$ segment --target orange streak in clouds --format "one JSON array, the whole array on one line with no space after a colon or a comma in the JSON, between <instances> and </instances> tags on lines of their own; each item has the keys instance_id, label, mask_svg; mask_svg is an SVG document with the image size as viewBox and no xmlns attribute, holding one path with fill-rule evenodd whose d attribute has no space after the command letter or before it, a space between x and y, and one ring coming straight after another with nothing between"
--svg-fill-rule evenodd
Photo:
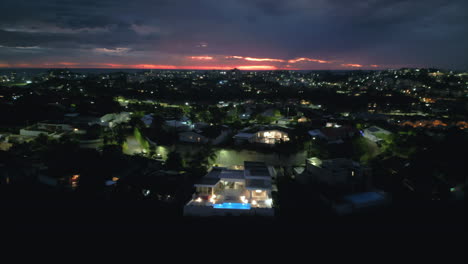
<instances>
[{"instance_id":1,"label":"orange streak in clouds","mask_svg":"<svg viewBox=\"0 0 468 264\"><path fill-rule=\"evenodd\" d=\"M374 64L369 66L373 67L379 67L379 65L378 65L377 65Z\"/></svg>"},{"instance_id":2,"label":"orange streak in clouds","mask_svg":"<svg viewBox=\"0 0 468 264\"><path fill-rule=\"evenodd\" d=\"M129 67L138 69L140 68L157 69L178 69L178 67L177 66L169 65L162 65L144 64L139 64L135 65L129 65Z\"/></svg>"},{"instance_id":3,"label":"orange streak in clouds","mask_svg":"<svg viewBox=\"0 0 468 264\"><path fill-rule=\"evenodd\" d=\"M265 61L280 62L285 62L285 60L278 59L264 58L259 58L245 57L244 59L248 61Z\"/></svg>"},{"instance_id":4,"label":"orange streak in clouds","mask_svg":"<svg viewBox=\"0 0 468 264\"><path fill-rule=\"evenodd\" d=\"M341 64L341 66L350 67L364 67L362 65L358 64Z\"/></svg>"},{"instance_id":5,"label":"orange streak in clouds","mask_svg":"<svg viewBox=\"0 0 468 264\"><path fill-rule=\"evenodd\" d=\"M220 65L202 66L191 65L185 66L166 65L148 64L127 64L105 63L83 63L85 64L66 62L59 62L55 63L29 64L26 63L16 64L9 64L1 63L0 66L2 68L14 67L21 68L105 68L128 69L169 69L206 70L231 70L235 68L242 70L275 70L279 69L275 66L265 65L249 65L227 66Z\"/></svg>"},{"instance_id":6,"label":"orange streak in clouds","mask_svg":"<svg viewBox=\"0 0 468 264\"><path fill-rule=\"evenodd\" d=\"M235 68L238 68L240 70L276 70L277 68L276 66L264 65L253 65L251 66L239 66Z\"/></svg>"},{"instance_id":7,"label":"orange streak in clouds","mask_svg":"<svg viewBox=\"0 0 468 264\"><path fill-rule=\"evenodd\" d=\"M280 62L284 62L286 61L281 59L265 58L257 58L251 57L233 56L227 56L224 58L231 59L243 59L249 61L263 61Z\"/></svg>"},{"instance_id":8,"label":"orange streak in clouds","mask_svg":"<svg viewBox=\"0 0 468 264\"><path fill-rule=\"evenodd\" d=\"M296 58L298 59L289 60L288 63L296 63L302 61L314 62L323 63L332 63L329 61L321 60L317 59L303 58Z\"/></svg>"},{"instance_id":9,"label":"orange streak in clouds","mask_svg":"<svg viewBox=\"0 0 468 264\"><path fill-rule=\"evenodd\" d=\"M189 59L198 60L211 60L214 58L210 56L192 56L188 58L191 58Z\"/></svg>"}]
</instances>

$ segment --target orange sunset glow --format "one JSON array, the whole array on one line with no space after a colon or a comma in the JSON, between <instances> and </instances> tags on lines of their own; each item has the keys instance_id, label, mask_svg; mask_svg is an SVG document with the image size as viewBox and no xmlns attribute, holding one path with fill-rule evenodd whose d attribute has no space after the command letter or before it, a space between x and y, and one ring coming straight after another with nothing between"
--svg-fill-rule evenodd
<instances>
[{"instance_id":1,"label":"orange sunset glow","mask_svg":"<svg viewBox=\"0 0 468 264\"><path fill-rule=\"evenodd\" d=\"M342 66L347 67L360 67L358 68L363 67L363 65L357 64L341 64Z\"/></svg>"},{"instance_id":2,"label":"orange sunset glow","mask_svg":"<svg viewBox=\"0 0 468 264\"><path fill-rule=\"evenodd\" d=\"M210 56L192 56L188 58L191 58L189 59L198 60L211 60L214 58Z\"/></svg>"},{"instance_id":3,"label":"orange sunset glow","mask_svg":"<svg viewBox=\"0 0 468 264\"><path fill-rule=\"evenodd\" d=\"M303 58L296 58L298 59L289 60L288 63L295 63L303 61L310 62L327 63L332 63L329 61L321 60L317 59Z\"/></svg>"},{"instance_id":4,"label":"orange sunset glow","mask_svg":"<svg viewBox=\"0 0 468 264\"><path fill-rule=\"evenodd\" d=\"M149 62L143 63L134 63L94 62L83 63L70 61L47 62L41 63L22 63L12 64L0 62L0 68L14 67L19 68L106 68L139 69L183 69L206 70L227 70L235 68L242 70L290 70L313 69L351 68L376 68L382 66L374 64L343 63L343 60L328 60L302 57L291 59L275 58L255 57L232 55L234 56L218 55L208 55L198 56L186 56L180 57L179 64L161 63L153 63ZM239 61L244 61L244 64L235 63ZM327 65L325 68L318 65Z\"/></svg>"}]
</instances>

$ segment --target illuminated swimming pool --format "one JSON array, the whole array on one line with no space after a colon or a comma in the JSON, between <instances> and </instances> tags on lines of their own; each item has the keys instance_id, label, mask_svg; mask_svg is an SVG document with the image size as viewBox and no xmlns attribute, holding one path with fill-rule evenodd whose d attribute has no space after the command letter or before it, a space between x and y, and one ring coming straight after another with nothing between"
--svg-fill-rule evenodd
<instances>
[{"instance_id":1,"label":"illuminated swimming pool","mask_svg":"<svg viewBox=\"0 0 468 264\"><path fill-rule=\"evenodd\" d=\"M218 209L237 209L246 210L251 209L251 205L248 203L223 203L221 204L213 204L213 208Z\"/></svg>"}]
</instances>

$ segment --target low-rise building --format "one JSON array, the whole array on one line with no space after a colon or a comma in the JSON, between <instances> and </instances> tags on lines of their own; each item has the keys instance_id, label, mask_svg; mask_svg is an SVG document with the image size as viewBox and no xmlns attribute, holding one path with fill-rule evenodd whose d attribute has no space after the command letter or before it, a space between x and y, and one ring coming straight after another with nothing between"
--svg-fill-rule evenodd
<instances>
[{"instance_id":1,"label":"low-rise building","mask_svg":"<svg viewBox=\"0 0 468 264\"><path fill-rule=\"evenodd\" d=\"M308 134L314 139L321 139L327 141L327 143L332 144L337 144L345 142L343 141L354 136L357 134L357 129L354 128L349 126L338 126L334 125L336 126L327 126L320 129L316 129L308 131Z\"/></svg>"},{"instance_id":2,"label":"low-rise building","mask_svg":"<svg viewBox=\"0 0 468 264\"><path fill-rule=\"evenodd\" d=\"M319 195L323 202L331 208L336 214L347 214L358 210L388 203L390 199L388 194L372 188L372 174L370 169L356 162L349 159L341 158L325 160L321 160L317 158L310 158L306 160L306 168L303 173L296 175L296 182L303 184L315 185L319 191Z\"/></svg>"},{"instance_id":3,"label":"low-rise building","mask_svg":"<svg viewBox=\"0 0 468 264\"><path fill-rule=\"evenodd\" d=\"M363 136L368 139L374 142L377 142L383 140L382 137L391 134L391 132L376 126L372 126L363 130Z\"/></svg>"},{"instance_id":4,"label":"low-rise building","mask_svg":"<svg viewBox=\"0 0 468 264\"><path fill-rule=\"evenodd\" d=\"M100 122L101 120L101 125L110 127L111 128L119 124L128 122L131 118L130 117L130 113L128 112L122 112L120 113L113 113L107 114L101 117Z\"/></svg>"},{"instance_id":5,"label":"low-rise building","mask_svg":"<svg viewBox=\"0 0 468 264\"><path fill-rule=\"evenodd\" d=\"M179 140L183 142L196 143L208 144L217 145L222 143L226 141L231 133L231 130L226 126L209 126L191 131L183 132L179 133Z\"/></svg>"},{"instance_id":6,"label":"low-rise building","mask_svg":"<svg viewBox=\"0 0 468 264\"><path fill-rule=\"evenodd\" d=\"M20 129L20 136L36 137L42 134L48 136L57 138L64 134L64 133L74 131L77 129L68 124L62 124L47 122L41 122L22 129Z\"/></svg>"},{"instance_id":7,"label":"low-rise building","mask_svg":"<svg viewBox=\"0 0 468 264\"><path fill-rule=\"evenodd\" d=\"M194 126L191 121L188 117L184 116L183 118L177 119L166 120L165 123L166 128L179 131L189 131L193 129L195 127Z\"/></svg>"},{"instance_id":8,"label":"low-rise building","mask_svg":"<svg viewBox=\"0 0 468 264\"><path fill-rule=\"evenodd\" d=\"M277 126L264 126L266 127L259 126L261 127L248 128L241 131L237 134L234 137L236 143L256 143L270 145L272 146L276 144L290 141L289 130L285 128Z\"/></svg>"},{"instance_id":9,"label":"low-rise building","mask_svg":"<svg viewBox=\"0 0 468 264\"><path fill-rule=\"evenodd\" d=\"M371 181L371 173L370 169L350 159L342 158L324 160L314 157L306 160L306 169L304 173L297 176L296 179L302 183L315 183L333 186L341 185L344 186L351 191L361 191L366 190L370 187Z\"/></svg>"}]
</instances>

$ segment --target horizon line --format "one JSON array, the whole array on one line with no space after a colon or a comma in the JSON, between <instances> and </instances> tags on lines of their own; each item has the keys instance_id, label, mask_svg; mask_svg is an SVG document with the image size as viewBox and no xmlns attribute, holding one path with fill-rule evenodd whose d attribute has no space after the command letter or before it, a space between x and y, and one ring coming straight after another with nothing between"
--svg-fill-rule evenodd
<instances>
[{"instance_id":1,"label":"horizon line","mask_svg":"<svg viewBox=\"0 0 468 264\"><path fill-rule=\"evenodd\" d=\"M280 68L274 69L241 69L234 67L230 69L215 69L217 68L209 69L183 68L179 69L169 68L131 68L99 67L0 67L0 70L17 69L42 69L46 70L59 69L91 69L114 70L164 70L173 71L182 70L205 71L228 71L236 69L240 71L357 71L361 70L372 71L395 70L404 69L431 69L447 71L467 71L465 70L453 70L440 68L430 67L410 67L388 68L383 68L379 69L373 68L360 68L338 69L290 69L286 68L284 69Z\"/></svg>"}]
</instances>

